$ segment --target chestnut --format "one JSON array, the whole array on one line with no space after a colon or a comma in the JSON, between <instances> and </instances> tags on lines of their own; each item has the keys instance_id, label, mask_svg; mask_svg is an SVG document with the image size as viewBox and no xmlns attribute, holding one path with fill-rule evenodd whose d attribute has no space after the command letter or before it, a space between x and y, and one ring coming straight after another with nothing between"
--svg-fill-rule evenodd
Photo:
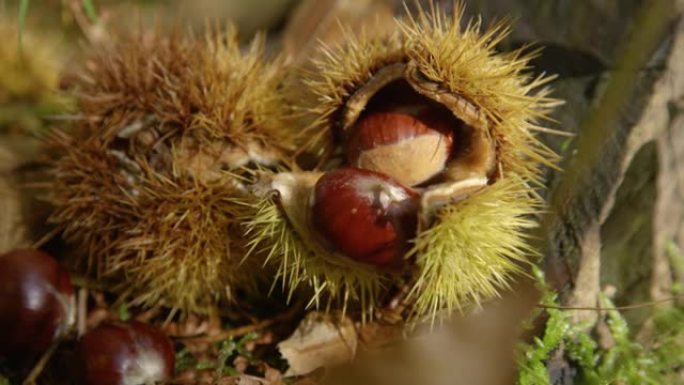
<instances>
[{"instance_id":1,"label":"chestnut","mask_svg":"<svg viewBox=\"0 0 684 385\"><path fill-rule=\"evenodd\" d=\"M133 385L152 384L170 379L173 374L175 362L175 355L172 343L164 333L150 325L136 321L128 322L107 322L99 325L82 336L78 344L77 353L77 376L84 384L93 385Z\"/></svg>"},{"instance_id":2,"label":"chestnut","mask_svg":"<svg viewBox=\"0 0 684 385\"><path fill-rule=\"evenodd\" d=\"M456 120L450 112L442 108L414 106L370 112L362 115L353 128L346 144L347 161L351 166L385 173L405 185L412 186L420 184L439 174L445 167L451 155L454 139L454 129L453 125Z\"/></svg>"},{"instance_id":3,"label":"chestnut","mask_svg":"<svg viewBox=\"0 0 684 385\"><path fill-rule=\"evenodd\" d=\"M58 338L70 328L75 321L75 300L73 288L67 271L51 256L41 251L33 249L18 249L0 255L0 356L19 360L31 358L45 350Z\"/></svg>"},{"instance_id":4,"label":"chestnut","mask_svg":"<svg viewBox=\"0 0 684 385\"><path fill-rule=\"evenodd\" d=\"M312 207L312 223L328 242L337 250L354 260L379 267L394 267L400 262L408 247L408 240L414 238L417 224L418 193L387 176L377 172L355 168L341 168L324 174L317 182L314 188Z\"/></svg>"}]
</instances>

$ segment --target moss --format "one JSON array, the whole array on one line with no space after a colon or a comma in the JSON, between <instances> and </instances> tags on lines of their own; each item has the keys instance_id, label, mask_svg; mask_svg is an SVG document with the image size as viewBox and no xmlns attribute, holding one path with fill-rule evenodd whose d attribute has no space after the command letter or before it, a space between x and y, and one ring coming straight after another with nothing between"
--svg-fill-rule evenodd
<instances>
[{"instance_id":1,"label":"moss","mask_svg":"<svg viewBox=\"0 0 684 385\"><path fill-rule=\"evenodd\" d=\"M684 361L684 308L678 307L655 311L652 317L654 328L653 339L647 343L635 342L623 313L619 312L608 298L602 296L600 300L602 308L608 308L605 321L613 344L608 347L602 347L595 336L588 333L586 326L572 324L569 318L571 310L549 308L545 310L548 317L543 334L531 343L521 345L519 349L519 372L518 385L540 385L552 383L549 373L549 364L552 354L560 350L567 361L577 369L577 376L574 380L575 384L599 385L606 384L679 384L684 383L678 373ZM545 294L541 303L546 306L557 307L558 302L555 294L544 287Z\"/></svg>"},{"instance_id":2,"label":"moss","mask_svg":"<svg viewBox=\"0 0 684 385\"><path fill-rule=\"evenodd\" d=\"M254 341L258 338L258 334L254 333L249 333L237 339L231 338L213 343L216 351L216 359L208 361L198 361L186 347L176 352L175 365L176 372L182 372L188 370L197 370L214 369L217 377L232 376L240 374L233 365L233 361L239 356L247 359L249 365L258 365L261 361L257 360L247 346L247 344Z\"/></svg>"}]
</instances>

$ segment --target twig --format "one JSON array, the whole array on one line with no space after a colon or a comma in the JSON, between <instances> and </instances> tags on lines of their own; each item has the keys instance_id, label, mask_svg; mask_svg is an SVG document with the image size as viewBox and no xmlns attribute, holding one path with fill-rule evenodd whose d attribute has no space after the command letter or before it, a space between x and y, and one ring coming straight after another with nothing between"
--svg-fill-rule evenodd
<instances>
[{"instance_id":1,"label":"twig","mask_svg":"<svg viewBox=\"0 0 684 385\"><path fill-rule=\"evenodd\" d=\"M97 291L110 291L112 289L105 284L83 276L75 274L71 274L70 276L72 284L75 286L90 289Z\"/></svg>"},{"instance_id":2,"label":"twig","mask_svg":"<svg viewBox=\"0 0 684 385\"><path fill-rule=\"evenodd\" d=\"M148 309L141 313L137 314L134 318L135 320L148 323L155 317L161 313L162 308L159 306L155 306L149 309Z\"/></svg>"},{"instance_id":3,"label":"twig","mask_svg":"<svg viewBox=\"0 0 684 385\"><path fill-rule=\"evenodd\" d=\"M264 378L262 378L255 376L247 374L242 373L237 376L239 378L244 378L261 383L262 384L270 384L270 382Z\"/></svg>"},{"instance_id":4,"label":"twig","mask_svg":"<svg viewBox=\"0 0 684 385\"><path fill-rule=\"evenodd\" d=\"M293 317L303 309L303 303L300 302L294 305L287 311L276 316L275 317L239 327L226 330L214 335L188 336L184 336L172 337L180 340L196 342L215 342L240 336L263 329L282 321L288 320Z\"/></svg>"},{"instance_id":5,"label":"twig","mask_svg":"<svg viewBox=\"0 0 684 385\"><path fill-rule=\"evenodd\" d=\"M86 329L87 302L88 292L87 288L83 287L79 289L78 294L77 327L77 334L79 338L85 333Z\"/></svg>"},{"instance_id":6,"label":"twig","mask_svg":"<svg viewBox=\"0 0 684 385\"><path fill-rule=\"evenodd\" d=\"M55 185L54 184L50 182L25 182L27 183L22 183L18 184L19 188L26 189L46 189L51 187Z\"/></svg>"},{"instance_id":7,"label":"twig","mask_svg":"<svg viewBox=\"0 0 684 385\"><path fill-rule=\"evenodd\" d=\"M537 304L536 307L546 309L571 310L580 310L599 311L622 310L629 310L636 309L653 306L659 304L663 303L672 302L680 298L684 298L684 294L642 303L622 306L607 307L579 307L556 305L551 305Z\"/></svg>"},{"instance_id":8,"label":"twig","mask_svg":"<svg viewBox=\"0 0 684 385\"><path fill-rule=\"evenodd\" d=\"M61 228L57 227L56 227L47 233L32 245L33 250L34 249L38 249L48 242L58 234L61 230Z\"/></svg>"},{"instance_id":9,"label":"twig","mask_svg":"<svg viewBox=\"0 0 684 385\"><path fill-rule=\"evenodd\" d=\"M89 19L84 9L81 1L75 0L70 0L68 4L74 19L84 35L91 43L99 43L106 42L108 38L106 31L103 29L101 21L96 23Z\"/></svg>"},{"instance_id":10,"label":"twig","mask_svg":"<svg viewBox=\"0 0 684 385\"><path fill-rule=\"evenodd\" d=\"M62 339L61 336L51 343L50 347L44 352L29 374L26 378L22 383L22 385L35 385L36 381L42 372L59 345Z\"/></svg>"}]
</instances>

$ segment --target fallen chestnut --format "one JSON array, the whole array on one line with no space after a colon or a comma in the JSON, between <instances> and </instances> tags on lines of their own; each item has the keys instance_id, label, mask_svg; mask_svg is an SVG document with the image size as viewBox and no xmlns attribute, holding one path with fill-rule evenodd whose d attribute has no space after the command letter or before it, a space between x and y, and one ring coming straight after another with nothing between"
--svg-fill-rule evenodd
<instances>
[{"instance_id":1,"label":"fallen chestnut","mask_svg":"<svg viewBox=\"0 0 684 385\"><path fill-rule=\"evenodd\" d=\"M173 374L175 357L172 344L168 337L159 330L149 325L137 321L123 322L110 322L101 324L84 335L78 343L77 358L77 377L87 385L143 385L152 384L170 379Z\"/></svg>"},{"instance_id":2,"label":"fallen chestnut","mask_svg":"<svg viewBox=\"0 0 684 385\"><path fill-rule=\"evenodd\" d=\"M417 221L418 193L381 173L354 168L342 168L327 173L318 180L315 186L312 209L312 222L316 228L334 248L356 261L382 267L390 267L396 265L407 251L408 241L415 236Z\"/></svg>"},{"instance_id":3,"label":"fallen chestnut","mask_svg":"<svg viewBox=\"0 0 684 385\"><path fill-rule=\"evenodd\" d=\"M75 302L72 285L67 271L51 256L41 251L32 249L19 249L0 255L0 357L7 357L13 359L23 359L40 353L72 326L75 320Z\"/></svg>"},{"instance_id":4,"label":"fallen chestnut","mask_svg":"<svg viewBox=\"0 0 684 385\"><path fill-rule=\"evenodd\" d=\"M448 110L417 106L412 108L407 107L385 111L375 111L362 116L356 124L346 144L347 160L351 166L386 173L399 182L409 186L421 184L443 171L451 155L454 138L454 129L452 125L455 119Z\"/></svg>"}]
</instances>

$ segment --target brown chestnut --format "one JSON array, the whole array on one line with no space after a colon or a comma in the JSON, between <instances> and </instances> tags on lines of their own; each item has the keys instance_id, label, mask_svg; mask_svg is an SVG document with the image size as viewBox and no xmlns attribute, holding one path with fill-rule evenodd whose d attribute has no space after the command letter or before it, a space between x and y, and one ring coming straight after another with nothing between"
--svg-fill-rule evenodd
<instances>
[{"instance_id":1,"label":"brown chestnut","mask_svg":"<svg viewBox=\"0 0 684 385\"><path fill-rule=\"evenodd\" d=\"M19 249L0 255L0 357L9 357L15 359L29 358L40 353L48 348L52 342L70 328L75 321L75 302L72 285L67 271L51 256L41 251L32 249Z\"/></svg>"},{"instance_id":2,"label":"brown chestnut","mask_svg":"<svg viewBox=\"0 0 684 385\"><path fill-rule=\"evenodd\" d=\"M152 384L170 379L173 375L175 360L173 345L167 336L157 329L147 324L137 321L123 322L109 322L101 324L83 335L78 345L77 362L78 376L83 383L90 385L133 385Z\"/></svg>"},{"instance_id":3,"label":"brown chestnut","mask_svg":"<svg viewBox=\"0 0 684 385\"><path fill-rule=\"evenodd\" d=\"M347 160L351 166L381 172L408 186L418 185L437 175L444 169L452 151L454 136L454 126L455 118L446 110L433 107L407 107L384 111L376 111L365 114L359 119L352 130L346 145Z\"/></svg>"},{"instance_id":4,"label":"brown chestnut","mask_svg":"<svg viewBox=\"0 0 684 385\"><path fill-rule=\"evenodd\" d=\"M392 267L398 264L407 250L409 240L415 236L417 221L418 193L387 176L377 172L355 168L342 168L327 173L318 180L314 190L312 210L312 222L316 228L332 246L347 256L357 261L381 267Z\"/></svg>"}]
</instances>

